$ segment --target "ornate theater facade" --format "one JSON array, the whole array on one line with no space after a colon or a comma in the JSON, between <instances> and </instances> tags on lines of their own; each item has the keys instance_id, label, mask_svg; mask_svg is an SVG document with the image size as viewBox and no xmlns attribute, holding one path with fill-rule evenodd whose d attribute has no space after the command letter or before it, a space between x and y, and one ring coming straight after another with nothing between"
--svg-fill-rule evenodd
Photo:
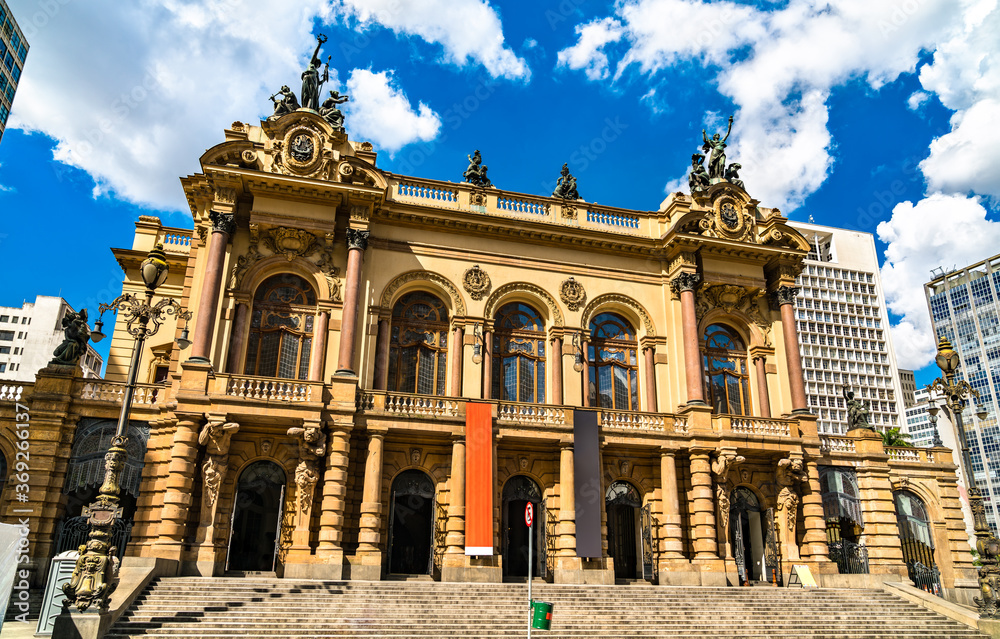
<instances>
[{"instance_id":1,"label":"ornate theater facade","mask_svg":"<svg viewBox=\"0 0 1000 639\"><path fill-rule=\"evenodd\" d=\"M253 126L237 122L200 158L201 172L182 179L194 229L167 228L154 216L137 220L133 247L113 250L125 273L123 292L142 293L138 264L161 244L171 272L156 294L176 298L193 316L184 327L171 317L143 347L122 480L122 513L114 535L124 570L174 574L275 573L286 578L373 579L419 574L446 581L506 581L534 574L558 583L612 583L623 580L712 585L789 582L794 566L806 566L821 586L867 585L909 578L950 593L976 585L950 450L885 447L875 432L858 428L841 437L819 436L807 406L793 310L795 281L810 246L777 210L759 205L734 175L707 178L689 194L673 193L653 212L589 204L566 189L549 198L505 191L482 179L458 183L395 175L378 168L372 144L352 140L316 112L300 108ZM40 581L52 556L82 544L82 516L101 483L134 343L121 316L114 327L106 381L84 379L72 367L43 368L34 384L0 389L0 448L12 477L19 450L13 398L30 414L31 479L26 501L17 501L13 478L3 491L3 521L31 514L30 555ZM189 328L193 345L182 351L173 341ZM529 502L536 516L530 530L523 518Z\"/></svg>"}]
</instances>

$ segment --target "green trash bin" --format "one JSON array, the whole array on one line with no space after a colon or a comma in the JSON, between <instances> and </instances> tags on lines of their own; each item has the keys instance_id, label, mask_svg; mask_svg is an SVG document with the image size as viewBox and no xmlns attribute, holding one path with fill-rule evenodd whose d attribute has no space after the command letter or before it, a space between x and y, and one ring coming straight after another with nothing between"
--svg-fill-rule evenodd
<instances>
[{"instance_id":1,"label":"green trash bin","mask_svg":"<svg viewBox=\"0 0 1000 639\"><path fill-rule=\"evenodd\" d=\"M532 608L533 612L532 617L532 628L540 630L550 630L552 615L553 604L540 601L532 601Z\"/></svg>"}]
</instances>

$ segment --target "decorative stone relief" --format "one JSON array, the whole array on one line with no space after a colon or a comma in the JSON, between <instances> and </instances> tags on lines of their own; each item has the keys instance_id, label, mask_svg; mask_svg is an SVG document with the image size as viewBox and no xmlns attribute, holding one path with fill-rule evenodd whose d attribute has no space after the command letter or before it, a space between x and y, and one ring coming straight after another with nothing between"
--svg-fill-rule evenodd
<instances>
[{"instance_id":1,"label":"decorative stone relief","mask_svg":"<svg viewBox=\"0 0 1000 639\"><path fill-rule=\"evenodd\" d=\"M754 206L739 201L728 195L724 195L716 200L714 209L698 222L703 236L726 239L744 242L757 242Z\"/></svg>"},{"instance_id":2,"label":"decorative stone relief","mask_svg":"<svg viewBox=\"0 0 1000 639\"><path fill-rule=\"evenodd\" d=\"M741 314L757 325L764 337L764 346L771 346L771 323L762 313L760 309L760 301L765 295L763 291L732 285L712 285L701 289L697 295L696 310L696 316L699 321L709 312L718 308L729 314Z\"/></svg>"},{"instance_id":3,"label":"decorative stone relief","mask_svg":"<svg viewBox=\"0 0 1000 639\"><path fill-rule=\"evenodd\" d=\"M248 270L260 260L273 255L282 255L288 260L300 259L310 262L320 270L327 282L329 298L334 301L341 301L339 270L333 263L333 233L326 233L322 239L304 230L279 227L268 229L262 232L258 224L253 223L249 225L250 235L250 244L246 253L237 258L230 277L230 286L239 289ZM318 258L315 262L311 260L314 256Z\"/></svg>"},{"instance_id":4,"label":"decorative stone relief","mask_svg":"<svg viewBox=\"0 0 1000 639\"><path fill-rule=\"evenodd\" d=\"M728 483L728 475L731 470L745 462L745 457L736 454L735 449L720 449L712 463L712 472L715 477L716 485L717 522L723 533L727 535L730 503L730 489Z\"/></svg>"},{"instance_id":5,"label":"decorative stone relief","mask_svg":"<svg viewBox=\"0 0 1000 639\"><path fill-rule=\"evenodd\" d=\"M518 459L520 470L523 472L527 471L529 463L527 457L521 457Z\"/></svg>"},{"instance_id":6,"label":"decorative stone relief","mask_svg":"<svg viewBox=\"0 0 1000 639\"><path fill-rule=\"evenodd\" d=\"M283 227L279 227L272 230L263 237L264 245L275 254L283 254L288 261L311 254L316 250L318 238L308 231Z\"/></svg>"},{"instance_id":7,"label":"decorative stone relief","mask_svg":"<svg viewBox=\"0 0 1000 639\"><path fill-rule=\"evenodd\" d=\"M797 518L797 510L799 502L799 485L805 483L808 479L803 460L799 458L785 458L778 461L776 475L777 484L781 487L778 496L777 509L784 512L787 530L789 531L791 539L795 539L795 530Z\"/></svg>"},{"instance_id":8,"label":"decorative stone relief","mask_svg":"<svg viewBox=\"0 0 1000 639\"><path fill-rule=\"evenodd\" d=\"M265 439L260 442L261 455L269 456L271 452L273 446L273 442L269 439Z\"/></svg>"},{"instance_id":9,"label":"decorative stone relief","mask_svg":"<svg viewBox=\"0 0 1000 639\"><path fill-rule=\"evenodd\" d=\"M219 491L227 473L230 444L232 436L239 430L240 424L233 422L210 422L204 426L199 435L199 443L206 448L205 460L202 467L203 473L203 487L201 513L201 522L203 526L211 526L214 521Z\"/></svg>"},{"instance_id":10,"label":"decorative stone relief","mask_svg":"<svg viewBox=\"0 0 1000 639\"><path fill-rule=\"evenodd\" d=\"M295 471L295 480L298 491L297 509L299 514L296 525L297 529L308 529L308 517L314 497L315 487L320 477L321 462L326 452L326 436L319 426L310 426L303 427L293 427L286 431L288 435L297 437L298 443L299 462Z\"/></svg>"},{"instance_id":11,"label":"decorative stone relief","mask_svg":"<svg viewBox=\"0 0 1000 639\"><path fill-rule=\"evenodd\" d=\"M480 206L485 207L487 204L487 191L479 189L473 189L470 194L470 204L473 206Z\"/></svg>"},{"instance_id":12,"label":"decorative stone relief","mask_svg":"<svg viewBox=\"0 0 1000 639\"><path fill-rule=\"evenodd\" d=\"M562 282L560 286L560 297L570 311L578 311L586 299L586 293L582 284L578 282L572 277Z\"/></svg>"},{"instance_id":13,"label":"decorative stone relief","mask_svg":"<svg viewBox=\"0 0 1000 639\"><path fill-rule=\"evenodd\" d=\"M348 228L347 231L347 244L349 249L359 249L363 251L366 250L370 234L371 231Z\"/></svg>"},{"instance_id":14,"label":"decorative stone relief","mask_svg":"<svg viewBox=\"0 0 1000 639\"><path fill-rule=\"evenodd\" d=\"M352 205L350 208L350 219L358 221L366 221L370 220L371 210L370 206L363 205Z\"/></svg>"},{"instance_id":15,"label":"decorative stone relief","mask_svg":"<svg viewBox=\"0 0 1000 639\"><path fill-rule=\"evenodd\" d=\"M275 141L273 147L276 151L272 171L287 174L292 174L312 177L322 172L327 155L324 151L326 144L326 136L317 128L309 123L301 122L287 129L281 141Z\"/></svg>"},{"instance_id":16,"label":"decorative stone relief","mask_svg":"<svg viewBox=\"0 0 1000 639\"><path fill-rule=\"evenodd\" d=\"M423 280L429 281L444 289L450 296L454 305L454 315L464 316L466 311L462 297L453 283L439 274L428 271L412 271L398 276L389 283L383 291L380 302L382 308L390 309L395 292L401 287L409 282Z\"/></svg>"},{"instance_id":17,"label":"decorative stone relief","mask_svg":"<svg viewBox=\"0 0 1000 639\"><path fill-rule=\"evenodd\" d=\"M565 219L577 219L577 207L567 201L567 202L562 204L562 217Z\"/></svg>"},{"instance_id":18,"label":"decorative stone relief","mask_svg":"<svg viewBox=\"0 0 1000 639\"><path fill-rule=\"evenodd\" d=\"M414 448L410 450L410 460L411 464L415 465L419 465L422 456L422 452L420 448Z\"/></svg>"},{"instance_id":19,"label":"decorative stone relief","mask_svg":"<svg viewBox=\"0 0 1000 639\"><path fill-rule=\"evenodd\" d=\"M210 211L209 216L212 223L213 231L219 231L231 235L235 230L235 215L232 213L227 213L215 211Z\"/></svg>"},{"instance_id":20,"label":"decorative stone relief","mask_svg":"<svg viewBox=\"0 0 1000 639\"><path fill-rule=\"evenodd\" d=\"M481 300L489 291L491 287L491 280L488 274L477 265L466 270L463 275L463 286L473 300Z\"/></svg>"},{"instance_id":21,"label":"decorative stone relief","mask_svg":"<svg viewBox=\"0 0 1000 639\"><path fill-rule=\"evenodd\" d=\"M235 204L237 198L236 189L229 187L215 187L214 193L215 201L226 204Z\"/></svg>"},{"instance_id":22,"label":"decorative stone relief","mask_svg":"<svg viewBox=\"0 0 1000 639\"><path fill-rule=\"evenodd\" d=\"M679 297L682 292L689 291L694 291L700 283L702 279L700 273L688 272L681 272L670 281L670 285L674 294Z\"/></svg>"}]
</instances>

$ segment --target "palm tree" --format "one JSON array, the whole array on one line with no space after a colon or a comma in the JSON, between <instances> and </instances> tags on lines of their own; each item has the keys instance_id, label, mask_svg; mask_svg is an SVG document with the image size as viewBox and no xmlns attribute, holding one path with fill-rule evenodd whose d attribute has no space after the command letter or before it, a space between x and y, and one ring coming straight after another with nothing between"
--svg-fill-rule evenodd
<instances>
[{"instance_id":1,"label":"palm tree","mask_svg":"<svg viewBox=\"0 0 1000 639\"><path fill-rule=\"evenodd\" d=\"M899 427L892 427L879 432L882 438L884 446L889 447L912 447L912 444L908 441L910 438L910 434L902 433Z\"/></svg>"}]
</instances>

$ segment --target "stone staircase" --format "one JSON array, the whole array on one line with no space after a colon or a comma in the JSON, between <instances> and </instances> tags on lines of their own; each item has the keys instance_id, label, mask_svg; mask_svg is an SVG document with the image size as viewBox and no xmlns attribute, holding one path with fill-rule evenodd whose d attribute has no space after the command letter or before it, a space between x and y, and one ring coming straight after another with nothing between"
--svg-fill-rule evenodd
<instances>
[{"instance_id":1,"label":"stone staircase","mask_svg":"<svg viewBox=\"0 0 1000 639\"><path fill-rule=\"evenodd\" d=\"M194 639L263 637L297 639L362 637L483 638L527 636L527 584L489 584L418 582L339 582L217 578L164 578L153 582L110 631L107 638L162 637ZM880 590L751 588L658 587L646 585L588 586L533 584L533 598L555 604L551 631L533 631L533 636L547 639L634 637L792 639L961 639L985 637L970 628Z\"/></svg>"}]
</instances>

